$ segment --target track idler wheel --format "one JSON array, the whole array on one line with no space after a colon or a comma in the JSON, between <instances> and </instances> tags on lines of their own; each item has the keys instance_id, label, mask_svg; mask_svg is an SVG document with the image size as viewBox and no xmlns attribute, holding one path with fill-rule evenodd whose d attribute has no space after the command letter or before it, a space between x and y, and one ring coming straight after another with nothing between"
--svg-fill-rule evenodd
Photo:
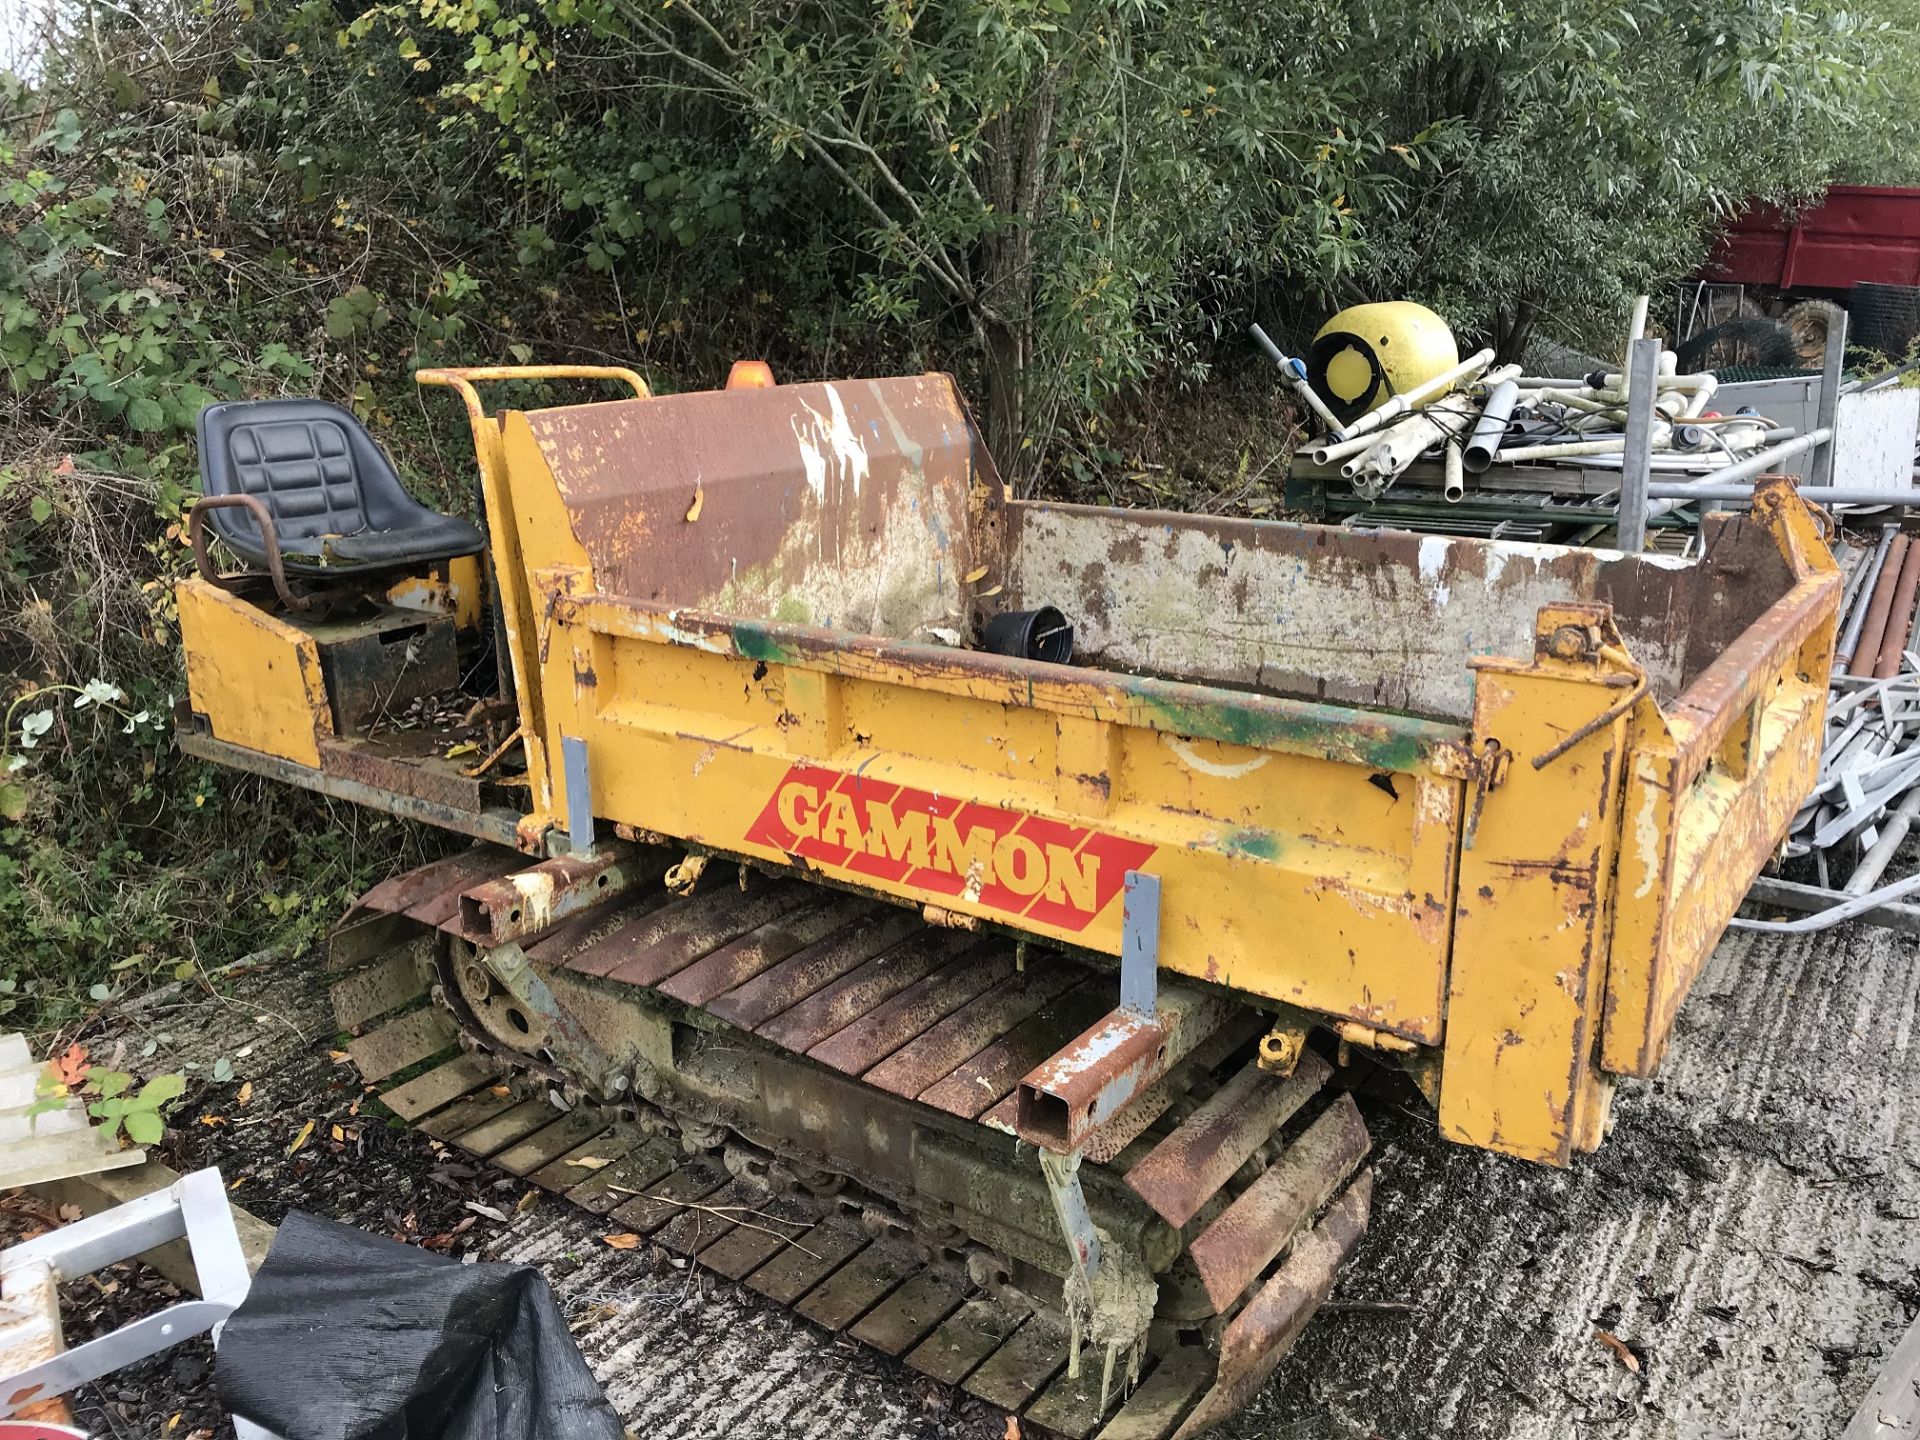
<instances>
[{"instance_id":1,"label":"track idler wheel","mask_svg":"<svg viewBox=\"0 0 1920 1440\"><path fill-rule=\"evenodd\" d=\"M452 996L488 1042L498 1049L542 1059L550 1038L547 1023L529 1010L500 984L487 967L481 953L472 944L457 938L450 938L442 967L443 977Z\"/></svg>"}]
</instances>

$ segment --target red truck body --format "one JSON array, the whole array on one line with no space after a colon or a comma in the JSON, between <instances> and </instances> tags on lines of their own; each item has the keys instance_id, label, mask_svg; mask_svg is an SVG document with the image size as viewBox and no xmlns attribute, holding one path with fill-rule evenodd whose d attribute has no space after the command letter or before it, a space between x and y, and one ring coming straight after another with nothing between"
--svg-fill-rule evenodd
<instances>
[{"instance_id":1,"label":"red truck body","mask_svg":"<svg viewBox=\"0 0 1920 1440\"><path fill-rule=\"evenodd\" d=\"M1700 277L1707 280L1774 287L1779 290L1845 290L1863 282L1898 285L1920 285L1920 188L1836 185L1830 188L1823 202L1790 220L1773 206L1753 206L1731 222L1721 235Z\"/></svg>"}]
</instances>

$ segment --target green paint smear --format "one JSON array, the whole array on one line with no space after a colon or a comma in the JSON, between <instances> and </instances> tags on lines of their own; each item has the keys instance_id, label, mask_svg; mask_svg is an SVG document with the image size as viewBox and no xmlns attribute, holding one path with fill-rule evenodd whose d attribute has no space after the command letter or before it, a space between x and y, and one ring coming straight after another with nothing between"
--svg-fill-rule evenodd
<instances>
[{"instance_id":1,"label":"green paint smear","mask_svg":"<svg viewBox=\"0 0 1920 1440\"><path fill-rule=\"evenodd\" d=\"M1411 721L1401 724L1366 717L1358 713L1316 708L1290 712L1242 704L1229 697L1198 703L1176 700L1143 686L1136 696L1179 734L1255 749L1301 750L1386 771L1414 771L1421 767L1429 747L1446 737L1438 728Z\"/></svg>"},{"instance_id":2,"label":"green paint smear","mask_svg":"<svg viewBox=\"0 0 1920 1440\"><path fill-rule=\"evenodd\" d=\"M731 626L731 642L736 653L746 658L773 663L790 663L795 656L758 625L741 622Z\"/></svg>"},{"instance_id":3,"label":"green paint smear","mask_svg":"<svg viewBox=\"0 0 1920 1440\"><path fill-rule=\"evenodd\" d=\"M1229 851L1266 861L1277 862L1281 858L1282 848L1279 838L1273 831L1245 829L1229 832L1224 838L1224 844Z\"/></svg>"}]
</instances>

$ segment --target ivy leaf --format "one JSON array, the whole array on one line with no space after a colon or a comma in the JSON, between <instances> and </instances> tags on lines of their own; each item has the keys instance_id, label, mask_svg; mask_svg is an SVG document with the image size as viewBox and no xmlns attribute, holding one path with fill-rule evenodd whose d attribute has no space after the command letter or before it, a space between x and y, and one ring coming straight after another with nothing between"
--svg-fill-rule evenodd
<instances>
[{"instance_id":1,"label":"ivy leaf","mask_svg":"<svg viewBox=\"0 0 1920 1440\"><path fill-rule=\"evenodd\" d=\"M36 496L30 502L29 509L31 517L36 524L44 524L51 516L54 510L51 503L45 496Z\"/></svg>"},{"instance_id":2,"label":"ivy leaf","mask_svg":"<svg viewBox=\"0 0 1920 1440\"><path fill-rule=\"evenodd\" d=\"M217 1082L225 1082L231 1080L234 1070L231 1060L223 1055L217 1059L212 1070L212 1079Z\"/></svg>"},{"instance_id":3,"label":"ivy leaf","mask_svg":"<svg viewBox=\"0 0 1920 1440\"><path fill-rule=\"evenodd\" d=\"M158 1144L163 1137L165 1128L164 1123L155 1111L135 1111L126 1115L123 1122L128 1138L137 1144L144 1145Z\"/></svg>"}]
</instances>

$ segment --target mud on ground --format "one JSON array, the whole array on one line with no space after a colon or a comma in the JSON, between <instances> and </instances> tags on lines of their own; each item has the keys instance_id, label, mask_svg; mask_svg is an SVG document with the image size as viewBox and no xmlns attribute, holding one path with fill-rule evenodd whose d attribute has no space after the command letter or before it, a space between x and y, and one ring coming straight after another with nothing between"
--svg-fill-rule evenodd
<instances>
[{"instance_id":1,"label":"mud on ground","mask_svg":"<svg viewBox=\"0 0 1920 1440\"><path fill-rule=\"evenodd\" d=\"M1853 929L1790 941L1736 934L1721 945L1688 1003L1661 1078L1623 1086L1608 1146L1562 1173L1446 1145L1414 1106L1369 1100L1378 1180L1372 1230L1335 1296L1253 1407L1225 1432L1235 1440L1368 1436L1527 1440L1596 1435L1638 1440L1837 1434L1920 1306L1920 940L1887 932ZM895 1365L773 1309L739 1285L599 1242L602 1225L548 1197L519 1212L527 1187L354 1109L362 1089L334 1047L323 979L309 963L246 978L228 1000L192 999L139 1016L127 1039L165 1038L142 1068L233 1065L233 1079L192 1089L163 1153L179 1169L219 1163L241 1203L270 1221L296 1206L452 1254L532 1261L547 1270L589 1359L634 1433L651 1437L995 1437L1000 1424ZM100 1434L184 1436L213 1417L205 1366L156 1364L106 1383L88 1412Z\"/></svg>"}]
</instances>

